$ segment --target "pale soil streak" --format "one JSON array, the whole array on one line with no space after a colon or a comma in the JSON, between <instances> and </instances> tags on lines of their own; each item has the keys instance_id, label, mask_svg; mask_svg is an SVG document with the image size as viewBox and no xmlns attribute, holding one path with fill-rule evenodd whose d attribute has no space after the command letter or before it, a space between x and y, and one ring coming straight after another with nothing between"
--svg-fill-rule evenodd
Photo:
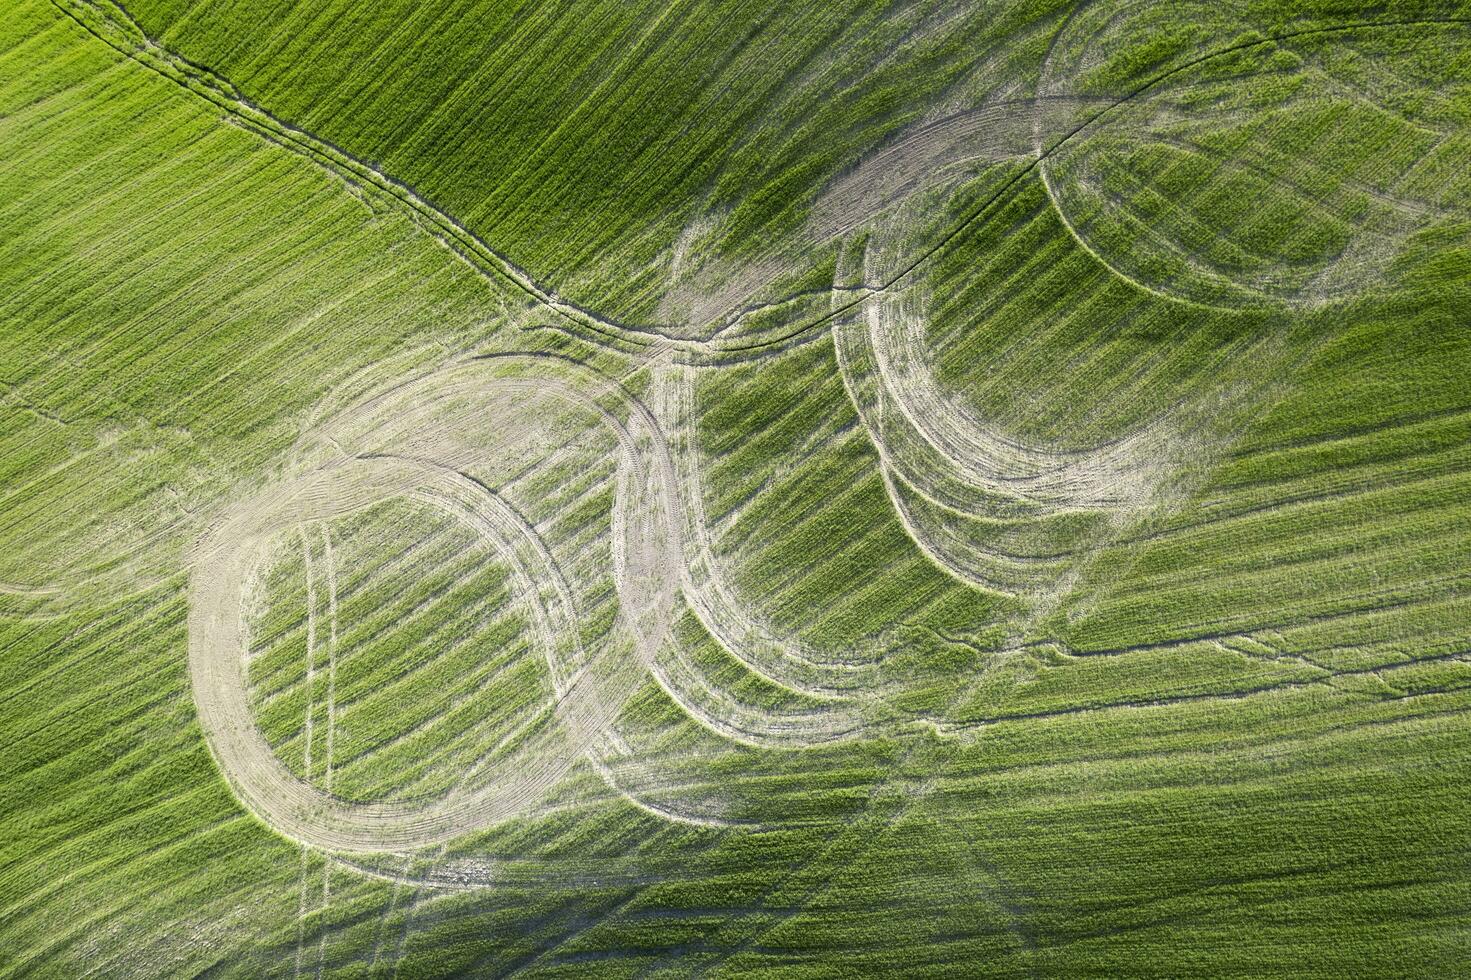
<instances>
[{"instance_id":1,"label":"pale soil streak","mask_svg":"<svg viewBox=\"0 0 1471 980\"><path fill-rule=\"evenodd\" d=\"M872 787L864 812L830 838L830 846L836 846L848 834L862 833L871 841L901 822L905 816L920 807L942 781L943 764L932 766L929 774L914 784L901 777L907 766L894 766ZM1036 597L1017 622L1012 623L1012 635L1002 646L1002 653L1018 653L1038 645L1029 638L1040 624L1058 608L1081 579L1108 554L1102 543L1118 538L1125 525L1117 523L1105 533L1104 541L1080 555L1077 563L1047 592ZM935 733L944 737L941 763L949 758L976 733L997 719L963 731L951 721L957 710L970 702L989 680L993 662L957 687L935 718L945 719L934 724ZM758 925L735 949L747 949L773 929L790 921L832 878L823 875L794 899L783 896L782 903L786 910ZM1227 413L1233 400L1238 406L1246 401L1246 392L1232 392L1215 401L1211 407L1218 415ZM812 864L810 860L793 869L785 879L762 896L762 901L805 874ZM918 742L905 748L905 760L920 750ZM860 854L870 846L866 842L856 845ZM1258 382L1259 389L1271 388L1267 381ZM1254 388L1249 394L1257 395L1262 392Z\"/></svg>"},{"instance_id":2,"label":"pale soil streak","mask_svg":"<svg viewBox=\"0 0 1471 980\"><path fill-rule=\"evenodd\" d=\"M178 553L178 533L187 525L185 511L169 514L159 508L145 510L131 506L104 525L97 520L102 500L66 504L71 510L48 514L48 523L34 527L35 540L66 540L65 535L97 524L98 533L72 543L65 556L72 569L50 568L53 557L42 558L47 581L39 584L16 581L0 583L0 615L29 620L58 619L84 606L114 601L122 596L152 588L168 578L177 566L169 563ZM118 447L119 437L116 432L100 436L96 446L83 452L69 454L66 461L29 475L0 492L0 509L11 507L13 500L22 500L21 491L54 486L73 471L93 472L99 467L126 470L144 465L140 451L126 451ZM165 445L158 441L150 450Z\"/></svg>"},{"instance_id":3,"label":"pale soil streak","mask_svg":"<svg viewBox=\"0 0 1471 980\"><path fill-rule=\"evenodd\" d=\"M687 781L673 782L660 778L655 767L634 754L617 728L608 730L608 749L593 761L600 778L622 799L650 815L671 821L713 828L726 828L749 825L750 821L734 820L725 815L726 808L718 798L703 803L682 801L678 805L655 799L661 794L695 790L708 791L713 788L708 781Z\"/></svg>"},{"instance_id":4,"label":"pale soil streak","mask_svg":"<svg viewBox=\"0 0 1471 980\"><path fill-rule=\"evenodd\" d=\"M0 594L10 595L20 597L43 597L56 594L61 590L51 586L30 586L19 584L0 582Z\"/></svg>"},{"instance_id":5,"label":"pale soil streak","mask_svg":"<svg viewBox=\"0 0 1471 980\"><path fill-rule=\"evenodd\" d=\"M870 299L862 317L845 317L834 326L835 353L842 381L879 457L885 489L902 526L923 554L948 574L967 585L1017 595L1047 588L1062 572L1062 565L1048 556L1011 553L996 545L987 529L998 521L1079 512L1139 513L1153 505L1171 448L1160 426L1152 426L1123 439L1082 451L1061 451L1031 446L992 432L968 411L940 392L930 364L917 347L926 329L918 296L901 294ZM940 511L955 514L944 526L927 526L907 500L896 480Z\"/></svg>"},{"instance_id":6,"label":"pale soil streak","mask_svg":"<svg viewBox=\"0 0 1471 980\"><path fill-rule=\"evenodd\" d=\"M773 748L803 748L848 737L863 728L862 716L850 708L825 705L809 708L789 709L748 705L709 682L699 668L683 655L673 655L654 665L654 675L661 687L695 722L715 733L731 740L756 747Z\"/></svg>"},{"instance_id":7,"label":"pale soil streak","mask_svg":"<svg viewBox=\"0 0 1471 980\"><path fill-rule=\"evenodd\" d=\"M668 365L655 372L653 388L654 408L672 430L684 531L681 585L687 604L706 632L731 656L765 682L817 703L800 709L749 708L715 688L678 648L660 676L662 685L693 718L720 735L742 743L769 748L797 748L850 738L880 728L892 728L897 720L881 699L877 656L859 645L837 654L817 652L794 638L781 636L753 615L728 581L711 535L711 524L704 510L704 493L695 424L694 368L684 365Z\"/></svg>"},{"instance_id":8,"label":"pale soil streak","mask_svg":"<svg viewBox=\"0 0 1471 980\"><path fill-rule=\"evenodd\" d=\"M318 605L317 594L318 580L312 555L312 543L304 527L298 524L295 529L302 549L306 592L307 617L306 628L306 659L304 684L305 696L303 763L303 777L309 781L313 778L312 758L316 684L315 679L318 650Z\"/></svg>"},{"instance_id":9,"label":"pale soil streak","mask_svg":"<svg viewBox=\"0 0 1471 980\"><path fill-rule=\"evenodd\" d=\"M753 309L740 307L743 302L766 291L771 284L792 271L794 264L787 256L768 257L750 264L743 264L708 260L698 268L690 268L685 258L691 242L712 219L708 218L691 225L676 245L676 261L671 264L668 288L659 306L660 317L693 325L721 323L723 328L716 335L734 325Z\"/></svg>"},{"instance_id":10,"label":"pale soil streak","mask_svg":"<svg viewBox=\"0 0 1471 980\"><path fill-rule=\"evenodd\" d=\"M676 703L700 724L736 739L811 744L803 736L816 740L822 731L806 724L806 715L763 713L701 683L701 677L677 646L665 644L673 603L672 593L650 587L678 575L679 561L669 521L678 508L670 493L669 454L652 420L631 412L628 428L600 405L596 407L603 421L619 439L623 462L652 459L654 466L620 465L614 513L613 557L616 580L628 586L620 591L620 615L635 635L638 661ZM597 771L615 789L619 784L608 766L606 725L598 729L574 733ZM568 608L572 600L564 576L548 553L539 561ZM576 634L575 621L544 628L544 642L552 642L557 635ZM674 812L630 797L634 805L666 817ZM717 823L709 818L678 816L707 826Z\"/></svg>"},{"instance_id":11,"label":"pale soil streak","mask_svg":"<svg viewBox=\"0 0 1471 980\"><path fill-rule=\"evenodd\" d=\"M506 503L503 517L513 530L515 539L533 544L537 563L546 567L548 583L539 583L531 574L525 556L511 563L523 595L541 595L541 601L530 602L534 630L547 654L558 706L564 702L567 693L577 681L576 670L587 662L580 643L572 596L557 564L530 524ZM396 976L423 897L419 885L406 879L395 881L394 896L401 883L411 884L412 892L392 960ZM489 868L481 864L471 876L462 872L450 878L460 888L484 887L492 883ZM457 795L476 778L494 756L493 752L461 774L451 794ZM483 537L504 539L496 527L483 525L476 515L457 509L457 516L471 524ZM575 743L581 743L590 758L603 733L599 731L571 733ZM430 863L431 872L438 867L448 849L449 841L444 839L439 845ZM441 881L424 881L428 887L445 887ZM441 468L447 475L464 478L457 471ZM546 813L548 808L538 803L533 810ZM565 641L570 649L564 649L561 657L556 653ZM377 962L381 934L372 958ZM506 737L503 742L520 734L519 730ZM608 716L609 723L621 703ZM530 816L532 809L518 815Z\"/></svg>"},{"instance_id":12,"label":"pale soil streak","mask_svg":"<svg viewBox=\"0 0 1471 980\"><path fill-rule=\"evenodd\" d=\"M368 972L370 978L377 975L377 967L382 947L382 942L387 920L397 905L399 892L406 880L402 877L407 874L412 864L412 857L404 857L402 862L403 870L399 875L385 875L393 884L388 903L378 920L372 953L369 961ZM355 864L349 864L360 873L377 877L373 872L364 867L360 867Z\"/></svg>"},{"instance_id":13,"label":"pale soil streak","mask_svg":"<svg viewBox=\"0 0 1471 980\"><path fill-rule=\"evenodd\" d=\"M687 601L708 632L740 662L769 683L829 702L807 709L752 708L707 682L702 671L678 643L664 644L661 657L648 659L648 667L663 691L697 723L725 737L749 745L779 748L800 748L845 737L862 728L862 718L846 704L846 694L812 686L809 678L842 676L855 669L849 664L822 665L791 646L770 639L730 597L718 579L713 594L698 583L691 567L711 568L707 523L698 486L698 472L687 465L693 431L687 411L689 368L666 364L652 367L656 411L668 418L685 450L676 460L661 435L654 450L667 476L659 499L676 523L671 549L656 557L667 574L677 576ZM654 414L635 402L633 412L652 434L662 431ZM636 501L639 495L620 492L619 500Z\"/></svg>"},{"instance_id":14,"label":"pale soil streak","mask_svg":"<svg viewBox=\"0 0 1471 980\"><path fill-rule=\"evenodd\" d=\"M670 312L689 309L692 323L721 324L711 337L714 341L742 324L749 316L791 303L805 294L774 292L779 279L810 263L814 251L829 247L916 194L974 177L987 165L1032 156L1034 127L1061 134L1072 128L1090 106L1109 101L1102 97L1015 97L1017 85L1000 82L983 102L912 125L829 181L812 207L796 248L788 255L772 255L746 265L712 262L690 274L686 272L691 241L719 238L720 219L708 215L690 226L678 244L670 272L672 285L666 299ZM882 293L888 288L878 279L840 287L856 296Z\"/></svg>"},{"instance_id":15,"label":"pale soil streak","mask_svg":"<svg viewBox=\"0 0 1471 980\"><path fill-rule=\"evenodd\" d=\"M303 765L303 779L312 780L312 759L315 682L315 669L317 654L317 578L312 557L312 543L305 527L299 524L294 528L302 550L307 609L304 689L305 693ZM293 976L300 976L305 943L305 918L307 910L307 897L306 884L310 852L309 847L303 846L301 850L298 884L297 939ZM246 642L241 647L248 651L250 643Z\"/></svg>"},{"instance_id":16,"label":"pale soil streak","mask_svg":"<svg viewBox=\"0 0 1471 980\"><path fill-rule=\"evenodd\" d=\"M377 933L369 972L376 966L382 947L383 923L396 905L400 888L409 887L414 893L403 932L411 931L413 917L421 900L417 890L471 891L503 885L566 887L618 884L648 884L677 874L677 866L668 867L665 874L656 874L645 857L635 861L600 858L586 867L569 860L528 857L500 858L467 857L444 861L449 845L442 845L431 855L417 860L422 869L411 873L417 861L413 855L391 855L402 858L399 871L372 864L369 855L323 854L330 863L395 885ZM712 787L711 780L640 782L634 789L620 788L627 770L635 769L634 778L643 778L642 765L631 759L615 764L618 771L605 778L612 790L602 795L581 793L565 802L542 804L522 816L540 818L575 811L621 799L656 817L677 822L722 828L743 825L706 812L696 812L647 801L650 795L695 791L708 792ZM609 734L621 751L626 750L615 730ZM398 948L401 952L405 936L401 935Z\"/></svg>"},{"instance_id":17,"label":"pale soil streak","mask_svg":"<svg viewBox=\"0 0 1471 980\"><path fill-rule=\"evenodd\" d=\"M618 650L611 648L594 655L592 666L581 646L576 617L567 615L576 608L565 574L528 521L508 506L520 537L536 545L536 564L545 569L545 581L539 583L527 573L531 562L515 563L523 593L550 588L557 598L554 602L532 603L535 630L544 649L554 650L570 638L570 649L551 666L559 705L573 686L585 682L601 696L613 685L616 693L600 706L601 727L570 731L574 743L582 746L587 760L608 786L637 808L662 818L711 827L728 825L714 816L689 814L673 806L655 805L624 789L609 765L618 747L616 731L610 723L632 692L633 673L620 671L618 683L610 685L609 677L599 676L594 682L585 676L598 664L617 660ZM659 532L651 528L649 516L640 514L636 528L630 529L620 506L615 511L615 579L621 583L639 583L640 588L621 591L620 614L637 636L635 652L639 663L661 678L660 666L655 657L665 637L672 605L651 590L659 580ZM626 438L625 451L636 452L633 436L610 415L603 418ZM471 782L482 767L478 764L466 771L461 784ZM638 478L620 464L621 481L632 481ZM619 493L619 501L630 499L626 490ZM462 519L473 522L474 516L461 514ZM620 457L626 463L633 455Z\"/></svg>"},{"instance_id":18,"label":"pale soil streak","mask_svg":"<svg viewBox=\"0 0 1471 980\"><path fill-rule=\"evenodd\" d=\"M1141 458L1144 437L1116 442L1091 451L1065 452L1036 449L994 435L947 402L931 396L934 383L925 384L922 364L911 353L896 396L884 392L920 438L910 440L928 449L931 467L949 476L963 491L939 502L942 507L956 500L969 505L964 512L988 514L987 503L1021 496L1024 512L1147 506L1154 461ZM685 594L700 623L723 647L762 678L790 690L837 701L825 720L803 719L804 728L782 727L765 733L767 738L813 739L813 726L825 726L828 737L845 737L864 728L862 678L843 675L869 665L822 662L791 641L778 640L735 599L714 556L694 440L691 368L672 367L656 380L657 406L673 430L686 530ZM885 483L904 527L927 556L962 582L1008 592L1017 592L1019 579L1035 587L1042 560L990 551L978 557L960 553L977 542L920 529L892 482L884 430L864 417L883 462ZM915 342L914 330L890 330L885 350ZM752 741L751 732L738 725L714 727L717 732L741 741ZM852 395L853 376L840 350L844 381ZM891 357L873 372L882 382L884 369L898 358ZM975 487L983 491L980 504L967 492ZM686 706L697 717L713 714ZM920 404L916 410L902 401L906 397ZM944 418L925 423L925 416Z\"/></svg>"},{"instance_id":19,"label":"pale soil streak","mask_svg":"<svg viewBox=\"0 0 1471 980\"><path fill-rule=\"evenodd\" d=\"M1072 590L1102 545L1168 509L1180 494L1180 461L1207 452L1225 433L1208 434L1216 424L1273 387L1266 379L1246 377L1239 385L1211 395L1123 439L1082 451L1054 451L999 437L974 416L939 393L929 363L916 344L924 336L923 305L904 306L902 294L868 299L866 322L850 316L835 323L834 342L841 378L879 457L885 485L902 525L925 555L960 581L1025 597L1033 608L1027 622L1037 622ZM1053 554L998 547L988 528L1051 517L1071 521L1087 517L1098 524L1082 550L1042 546L1049 534L1032 543ZM1248 348L1267 365L1281 368L1281 339L1273 337ZM913 490L914 503L937 509L932 519L921 520L902 490ZM846 255L835 276L844 277L857 256ZM848 302L835 293L835 311ZM871 241L861 259L868 264ZM886 306L887 319L874 310Z\"/></svg>"},{"instance_id":20,"label":"pale soil streak","mask_svg":"<svg viewBox=\"0 0 1471 980\"><path fill-rule=\"evenodd\" d=\"M324 574L328 606L328 673L326 699L326 736L323 784L324 791L331 792L333 775L334 757L338 631L337 587L335 557L332 546L330 528L324 522L319 526L323 549Z\"/></svg>"},{"instance_id":21,"label":"pale soil streak","mask_svg":"<svg viewBox=\"0 0 1471 980\"><path fill-rule=\"evenodd\" d=\"M486 276L507 280L573 328L580 328L603 340L649 350L663 345L693 358L720 359L726 355L778 350L810 330L826 325L832 317L821 317L795 330L775 326L773 335L751 335L734 344L676 338L653 331L619 325L566 302L537 283L453 219L419 197L406 186L339 149L285 123L243 98L229 83L158 45L112 0L53 0L54 4L94 37L222 110L232 121L297 154L388 204L404 210L444 244ZM1120 98L1104 100L1104 105L1044 149L1035 153L1027 171L1037 167L1079 133L1116 107L1124 105L1170 78L1178 69L1160 75ZM1043 86L1036 104L1043 107L1081 105L1086 99L1073 95L1047 92L1047 67L1052 65L1056 39L1044 62ZM1354 25L1339 25L1216 50L1196 60L1194 64L1253 46L1296 36L1342 30ZM892 280L864 292L884 293L954 236L947 236ZM1034 128L1040 133L1058 113L1047 108L1034 112ZM1408 23L1471 23L1460 18L1435 20L1361 24L1356 26L1385 27ZM982 124L956 121L949 125L961 133ZM1074 10L1057 36L1066 32Z\"/></svg>"},{"instance_id":22,"label":"pale soil streak","mask_svg":"<svg viewBox=\"0 0 1471 980\"><path fill-rule=\"evenodd\" d=\"M1155 226L1128 195L1104 187L1100 181L1077 174L1069 185L1075 191L1084 191L1112 206L1114 214L1138 229L1156 248L1205 283L1217 283L1296 306L1309 306L1352 295L1380 279L1404 241L1427 221L1400 209L1376 219L1364 217L1356 223L1344 249L1334 256L1295 261L1264 262L1259 270L1245 271L1254 257L1247 255L1235 262L1211 259L1186 247L1181 241ZM1202 301L1176 282L1146 283L1117 268L1110 270L1143 291L1224 309L1237 301L1225 298ZM1178 225L1191 227L1196 234L1218 235L1182 208L1173 209ZM1229 171L1250 172L1245 166L1229 162L1217 168L1221 174ZM1087 235L1092 223L1078 223L1078 233ZM1234 230L1247 235L1253 230L1250 223ZM1272 180L1279 189L1287 188L1287 181ZM1161 145L1175 145L1175 141L1160 140ZM1315 203L1315 210L1330 210Z\"/></svg>"},{"instance_id":23,"label":"pale soil streak","mask_svg":"<svg viewBox=\"0 0 1471 980\"><path fill-rule=\"evenodd\" d=\"M1018 595L1044 584L1056 575L1055 563L1046 559L1012 556L986 551L974 537L963 537L943 526L927 526L914 512L913 507L895 481L893 472L888 464L881 461L879 467L886 492L903 529L920 551L936 566L962 584L1010 595Z\"/></svg>"},{"instance_id":24,"label":"pale soil streak","mask_svg":"<svg viewBox=\"0 0 1471 980\"><path fill-rule=\"evenodd\" d=\"M501 884L511 883L523 886L529 883L537 883L552 887L572 887L594 883L603 886L617 884L647 884L659 879L642 866L624 869L613 865L599 865L596 870L573 871L563 862L539 862L524 858L509 862L495 860L462 858L431 865L419 874L410 873L413 860L405 862L403 871L386 870L360 860L332 856L333 863L368 877L391 883L397 888L429 888L450 891L473 891ZM536 873L530 874L521 866L542 864Z\"/></svg>"},{"instance_id":25,"label":"pale soil streak","mask_svg":"<svg viewBox=\"0 0 1471 980\"><path fill-rule=\"evenodd\" d=\"M335 689L337 662L337 592L335 558L332 549L330 527L323 521L319 526L323 552L324 576L328 607L328 676L326 698L326 739L323 780L322 784L324 792L331 793L334 761ZM319 909L325 909L330 901L331 865L323 866L322 886ZM319 942L316 975L320 976L323 971L327 930L322 929ZM310 765L305 771L310 779ZM308 708L309 714L311 710L309 699Z\"/></svg>"},{"instance_id":26,"label":"pale soil streak","mask_svg":"<svg viewBox=\"0 0 1471 980\"><path fill-rule=\"evenodd\" d=\"M905 433L904 443L934 460L925 467L964 486L978 488L991 495L1015 496L1038 506L1038 510L1134 508L1148 506L1157 476L1157 462L1169 439L1154 425L1128 436L1083 450L1059 450L1024 443L993 431L967 407L941 391L934 366L921 346L927 334L928 304L917 288L869 300L864 305L864 316L835 328L835 341L842 345L849 373L855 376L860 366L872 366L866 377L853 379L855 389L862 383L873 388L875 398L855 403L873 429L884 434L897 428ZM921 470L899 455L900 476L923 492Z\"/></svg>"},{"instance_id":27,"label":"pale soil streak","mask_svg":"<svg viewBox=\"0 0 1471 980\"><path fill-rule=\"evenodd\" d=\"M1112 100L1058 95L1038 98L996 101L909 129L900 139L861 161L855 169L833 181L812 210L808 232L819 241L838 239L872 220L874 216L929 187L969 174L969 167L1033 155L1036 130L1055 133L1071 130L1086 108Z\"/></svg>"},{"instance_id":28,"label":"pale soil streak","mask_svg":"<svg viewBox=\"0 0 1471 980\"><path fill-rule=\"evenodd\" d=\"M709 338L715 342L754 315L793 303L807 295L795 292L776 294L774 287L781 277L803 267L814 251L840 242L843 238L918 193L975 175L979 166L1032 156L1035 126L1057 134L1071 129L1086 109L1109 99L1056 96L1044 98L993 98L984 104L909 128L898 139L861 160L855 167L832 180L813 206L801 236L801 246L788 255L772 255L749 264L709 261L692 270L688 258L692 244L721 226L716 216L707 216L690 225L675 246L670 272L671 285L660 308L665 317L683 317L691 326L719 324ZM860 284L837 287L856 296L884 294L886 288L879 279L866 279ZM704 354L719 353L712 343Z\"/></svg>"},{"instance_id":29,"label":"pale soil streak","mask_svg":"<svg viewBox=\"0 0 1471 980\"><path fill-rule=\"evenodd\" d=\"M562 303L448 217L437 211L399 183L337 149L283 123L246 101L226 82L172 54L148 38L120 6L111 3L57 0L57 5L92 34L134 60L159 73L224 111L228 118L331 171L354 186L379 191L387 203L405 208L418 219L428 219L432 227L427 230L446 239L446 243L478 268L512 280L539 303L598 331L627 331L623 328ZM979 138L993 146L1009 142L1001 136L985 136L987 129L1012 115L993 105L934 124L904 141L876 164L878 172L892 170L891 163L912 158L916 148L933 145L937 141L951 147L969 145ZM650 350L658 347L705 355L719 353L723 346L645 337ZM783 262L773 260L763 267L759 279L774 275ZM859 168L862 173L875 172L872 166Z\"/></svg>"},{"instance_id":30,"label":"pale soil streak","mask_svg":"<svg viewBox=\"0 0 1471 980\"><path fill-rule=\"evenodd\" d=\"M832 182L814 208L806 233L809 242L828 242L868 224L873 217L929 189L975 173L975 165L1011 160L1027 162L1020 176L1038 169L1055 207L1057 198L1049 168L1053 159L1086 132L1102 126L1104 118L1148 95L1161 119L1180 118L1179 107L1154 91L1186 68L1247 49L1303 36L1339 33L1352 30L1420 25L1466 26L1471 20L1451 18L1346 24L1287 33L1264 41L1243 42L1210 51L1183 66L1160 74L1123 96L1086 94L1051 89L1048 68L1055 64L1059 39L1084 3L1069 13L1048 50L1038 94L1034 98L991 103L909 129L896 143L881 149ZM894 277L880 280L865 279L862 287L843 287L860 294L847 305L854 307L868 297L886 294L953 237L953 232ZM1079 245L1105 267L1142 290L1169 298L1182 299L1167 288L1141 282L1105 260L1073 225L1066 211L1058 206L1061 219ZM1303 302L1320 302L1352 277L1350 272L1333 270L1303 290ZM1376 245L1354 245L1354 270L1383 257L1374 254ZM799 334L796 330L772 339L754 340L738 349L772 348ZM1018 147L1017 122L1032 127L1025 148ZM737 311L721 330L729 330L744 314ZM1391 228L1376 239L1401 237ZM758 278L765 270L753 265L748 272ZM1234 122L1241 113L1226 109ZM993 197L973 217L989 209Z\"/></svg>"}]
</instances>

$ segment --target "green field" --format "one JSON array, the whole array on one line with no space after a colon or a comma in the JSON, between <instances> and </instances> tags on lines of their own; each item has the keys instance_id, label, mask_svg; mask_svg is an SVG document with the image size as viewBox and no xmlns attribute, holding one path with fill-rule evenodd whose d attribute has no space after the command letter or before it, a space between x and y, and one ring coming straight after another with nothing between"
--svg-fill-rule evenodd
<instances>
[{"instance_id":1,"label":"green field","mask_svg":"<svg viewBox=\"0 0 1471 980\"><path fill-rule=\"evenodd\" d=\"M994 3L493 3L8 0L0 29L0 977L870 976L1465 976L1471 959L1471 5L1433 2L1043 0Z\"/></svg>"}]
</instances>

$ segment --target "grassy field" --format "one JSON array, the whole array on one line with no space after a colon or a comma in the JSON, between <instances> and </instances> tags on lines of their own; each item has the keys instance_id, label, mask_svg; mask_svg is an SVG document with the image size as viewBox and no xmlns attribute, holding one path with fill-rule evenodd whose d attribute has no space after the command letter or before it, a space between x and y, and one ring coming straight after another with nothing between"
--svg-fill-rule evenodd
<instances>
[{"instance_id":1,"label":"grassy field","mask_svg":"<svg viewBox=\"0 0 1471 980\"><path fill-rule=\"evenodd\" d=\"M0 745L0 976L1461 976L1471 945L1471 9L1452 3L637 3L265 4L218 0L16 0L0 23Z\"/></svg>"}]
</instances>

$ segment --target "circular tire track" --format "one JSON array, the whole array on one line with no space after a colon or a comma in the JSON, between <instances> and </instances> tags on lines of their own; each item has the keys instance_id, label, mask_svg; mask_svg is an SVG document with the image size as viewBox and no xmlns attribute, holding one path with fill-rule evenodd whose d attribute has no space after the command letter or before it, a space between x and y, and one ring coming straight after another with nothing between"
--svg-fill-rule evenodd
<instances>
[{"instance_id":1,"label":"circular tire track","mask_svg":"<svg viewBox=\"0 0 1471 980\"><path fill-rule=\"evenodd\" d=\"M677 580L671 487L660 435L633 412L625 425L605 403L616 389L600 378L593 387L563 378L570 370L541 358L495 358L454 367L398 389L386 408L406 402L433 405L448 392L513 392L524 411L534 412L546 397L571 406L608 428L619 443L619 488L613 518L615 578L622 622L633 636L635 662L581 649L576 609L560 568L528 522L492 490L457 469L430 460L364 453L278 483L233 506L213 527L200 548L190 584L189 664L200 722L218 765L245 806L281 833L307 844L339 851L405 851L444 843L467 832L535 811L543 797L586 753L601 770L608 732L618 712L642 681L669 629ZM255 721L248 696L242 604L246 579L272 537L304 522L331 520L396 496L410 496L433 504L473 529L511 563L530 603L555 689L557 725L531 732L513 756L472 767L488 779L436 799L370 803L347 801L316 788L290 771L271 749Z\"/></svg>"}]
</instances>

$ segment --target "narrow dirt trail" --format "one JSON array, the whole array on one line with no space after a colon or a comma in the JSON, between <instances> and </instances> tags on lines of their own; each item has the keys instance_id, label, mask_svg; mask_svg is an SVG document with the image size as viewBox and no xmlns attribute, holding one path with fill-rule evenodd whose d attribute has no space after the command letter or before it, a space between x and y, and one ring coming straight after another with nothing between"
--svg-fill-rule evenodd
<instances>
[{"instance_id":1,"label":"narrow dirt trail","mask_svg":"<svg viewBox=\"0 0 1471 980\"><path fill-rule=\"evenodd\" d=\"M1072 556L1065 542L1052 543L1047 527L1059 519L1076 526L1079 517L1125 521L1152 508L1178 448L1166 421L1153 424L1124 437L1081 450L1035 445L1003 435L943 390L923 343L928 334L928 301L916 288L871 298L833 324L834 354L844 389L876 454L884 488L899 522L916 547L937 567L964 585L1021 598L1047 591L1064 574ZM849 244L834 279L868 275L875 258L872 238L857 253ZM832 302L835 309L845 306L846 296L835 291Z\"/></svg>"},{"instance_id":2,"label":"narrow dirt trail","mask_svg":"<svg viewBox=\"0 0 1471 980\"><path fill-rule=\"evenodd\" d=\"M872 680L874 663L860 659L846 659L808 649L795 641L778 638L736 596L736 590L729 582L711 534L712 523L705 510L704 480L697 442L694 369L680 365L670 365L655 375L653 396L657 413L671 432L678 491L682 507L684 555L680 567L683 590L691 608L707 632L754 673L773 684L814 698L843 699Z\"/></svg>"},{"instance_id":3,"label":"narrow dirt trail","mask_svg":"<svg viewBox=\"0 0 1471 980\"><path fill-rule=\"evenodd\" d=\"M336 692L338 642L338 596L335 557L332 546L330 528L325 522L318 526L323 548L324 582L328 605L328 673L326 699L326 736L323 784L324 791L331 793L335 758Z\"/></svg>"},{"instance_id":4,"label":"narrow dirt trail","mask_svg":"<svg viewBox=\"0 0 1471 980\"><path fill-rule=\"evenodd\" d=\"M1087 449L1069 450L1030 444L998 433L941 388L933 364L921 345L928 334L928 302L916 288L867 300L860 311L833 326L837 362L852 403L889 469L913 489L937 505L982 516L1010 513L1027 516L1070 510L1132 509L1149 506L1160 460L1170 443L1166 428L1159 423ZM872 246L865 244L862 263L865 270L874 260ZM845 302L835 293L834 306Z\"/></svg>"}]
</instances>

